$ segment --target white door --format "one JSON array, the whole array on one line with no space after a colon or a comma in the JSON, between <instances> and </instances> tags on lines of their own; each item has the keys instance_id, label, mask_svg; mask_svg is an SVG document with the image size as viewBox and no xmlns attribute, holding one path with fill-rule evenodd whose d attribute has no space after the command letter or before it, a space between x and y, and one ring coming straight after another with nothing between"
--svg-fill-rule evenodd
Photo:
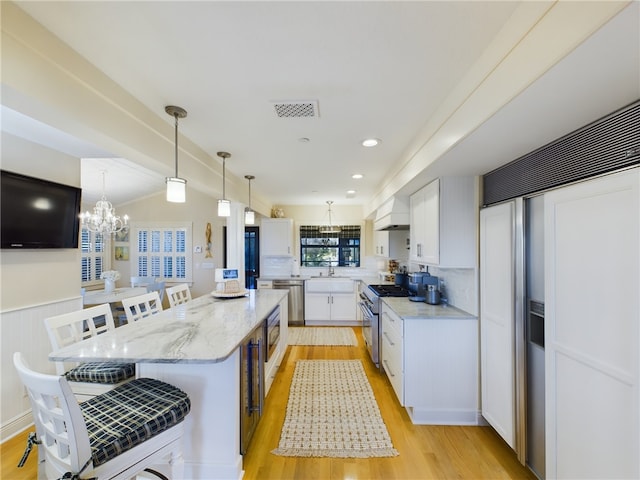
<instances>
[{"instance_id":1,"label":"white door","mask_svg":"<svg viewBox=\"0 0 640 480\"><path fill-rule=\"evenodd\" d=\"M640 345L640 168L611 175L554 191L545 195L545 302L546 422L546 478L617 478L640 478L640 361L639 357Z\"/></svg>"},{"instance_id":2,"label":"white door","mask_svg":"<svg viewBox=\"0 0 640 480\"><path fill-rule=\"evenodd\" d=\"M515 201L481 210L480 215L480 287L481 381L482 415L512 448L516 448L515 439L515 276L516 235L515 230Z\"/></svg>"}]
</instances>

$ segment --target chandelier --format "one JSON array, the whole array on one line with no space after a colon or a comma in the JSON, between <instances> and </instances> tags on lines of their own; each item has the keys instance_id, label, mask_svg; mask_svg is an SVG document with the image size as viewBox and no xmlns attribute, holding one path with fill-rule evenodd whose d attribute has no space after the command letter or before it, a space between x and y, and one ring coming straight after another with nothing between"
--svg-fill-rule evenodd
<instances>
[{"instance_id":1,"label":"chandelier","mask_svg":"<svg viewBox=\"0 0 640 480\"><path fill-rule=\"evenodd\" d=\"M128 230L128 222L129 218L126 214L122 219L115 214L115 210L110 202L106 200L105 191L105 171L102 171L102 189L103 191L101 199L97 201L92 214L88 211L80 214L82 227L92 232L107 235L122 231Z\"/></svg>"},{"instance_id":2,"label":"chandelier","mask_svg":"<svg viewBox=\"0 0 640 480\"><path fill-rule=\"evenodd\" d=\"M331 206L333 203L333 201L326 201L328 207L329 225L327 226L320 226L319 231L324 234L336 234L341 232L341 228L338 226L333 226L332 224L331 213Z\"/></svg>"}]
</instances>

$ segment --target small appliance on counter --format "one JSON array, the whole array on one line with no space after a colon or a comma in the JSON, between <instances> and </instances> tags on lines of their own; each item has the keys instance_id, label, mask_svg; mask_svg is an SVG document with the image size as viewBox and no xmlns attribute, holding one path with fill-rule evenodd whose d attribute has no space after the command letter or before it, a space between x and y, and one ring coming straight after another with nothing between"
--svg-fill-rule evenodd
<instances>
[{"instance_id":1,"label":"small appliance on counter","mask_svg":"<svg viewBox=\"0 0 640 480\"><path fill-rule=\"evenodd\" d=\"M418 302L424 302L432 304L440 304L440 297L438 289L439 282L438 277L430 275L428 272L416 272L409 274L409 290L416 294L408 299L411 301Z\"/></svg>"},{"instance_id":2,"label":"small appliance on counter","mask_svg":"<svg viewBox=\"0 0 640 480\"><path fill-rule=\"evenodd\" d=\"M244 289L240 289L238 270L236 269L228 269L216 268L215 272L216 292L223 293L238 293L242 291L244 294Z\"/></svg>"}]
</instances>

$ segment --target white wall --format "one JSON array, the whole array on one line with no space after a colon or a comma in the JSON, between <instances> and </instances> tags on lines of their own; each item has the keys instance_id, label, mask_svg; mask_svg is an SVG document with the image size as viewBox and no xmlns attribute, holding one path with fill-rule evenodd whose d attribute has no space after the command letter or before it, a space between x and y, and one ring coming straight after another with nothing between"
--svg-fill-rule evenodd
<instances>
[{"instance_id":1,"label":"white wall","mask_svg":"<svg viewBox=\"0 0 640 480\"><path fill-rule=\"evenodd\" d=\"M15 351L23 352L31 366L39 371L55 373L54 365L46 359L51 347L42 320L49 316L81 308L80 285L80 255L78 249L17 250L2 250L0 257L0 330L2 348L0 355L1 364L0 414L1 436L2 440L23 428L31 421L28 415L30 407L12 362L12 356ZM2 133L2 169L80 187L80 159L65 155L11 135Z\"/></svg>"},{"instance_id":2,"label":"white wall","mask_svg":"<svg viewBox=\"0 0 640 480\"><path fill-rule=\"evenodd\" d=\"M186 221L193 222L193 247L201 246L201 253L193 253L193 282L191 286L192 296L197 297L215 290L214 272L213 268L203 268L208 264L213 263L214 268L221 268L223 261L223 227L226 221L216 215L216 199L191 188L187 185L187 200L184 204L170 203L165 200L164 193L124 205L118 207L119 214L126 214L130 216L132 222L140 221L149 222L182 222ZM120 271L121 279L117 282L117 286L128 286L132 270L130 262L112 260L112 269ZM212 229L212 258L205 258L206 250L205 230L207 222L211 223Z\"/></svg>"}]
</instances>

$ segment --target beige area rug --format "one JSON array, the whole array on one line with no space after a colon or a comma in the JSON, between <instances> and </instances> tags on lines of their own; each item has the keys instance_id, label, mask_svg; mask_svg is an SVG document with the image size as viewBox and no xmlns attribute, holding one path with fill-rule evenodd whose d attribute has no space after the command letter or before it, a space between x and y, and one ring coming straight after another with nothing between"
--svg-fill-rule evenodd
<instances>
[{"instance_id":1,"label":"beige area rug","mask_svg":"<svg viewBox=\"0 0 640 480\"><path fill-rule=\"evenodd\" d=\"M314 345L319 346L323 345L330 346L357 346L358 342L353 329L344 327L289 327L288 340L288 345Z\"/></svg>"},{"instance_id":2,"label":"beige area rug","mask_svg":"<svg viewBox=\"0 0 640 480\"><path fill-rule=\"evenodd\" d=\"M284 456L354 458L387 457L397 456L398 452L394 449L371 388L360 360L297 360L290 391L285 419L278 448L271 452L277 455Z\"/></svg>"}]
</instances>

